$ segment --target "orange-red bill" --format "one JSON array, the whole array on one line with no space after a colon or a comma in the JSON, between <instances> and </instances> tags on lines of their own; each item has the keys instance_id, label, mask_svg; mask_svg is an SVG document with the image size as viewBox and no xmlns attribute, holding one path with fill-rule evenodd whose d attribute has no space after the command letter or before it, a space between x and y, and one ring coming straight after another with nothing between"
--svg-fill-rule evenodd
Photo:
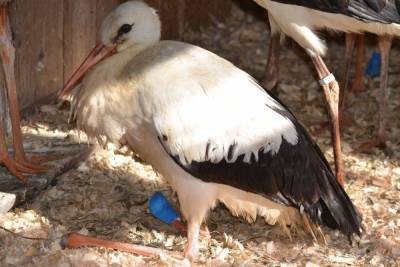
<instances>
[{"instance_id":1,"label":"orange-red bill","mask_svg":"<svg viewBox=\"0 0 400 267\"><path fill-rule=\"evenodd\" d=\"M181 258L181 255L178 253L172 252L157 248L140 245L125 243L110 241L87 236L76 233L70 233L62 238L61 243L61 248L67 248L72 249L82 247L100 247L117 250L144 256L149 257L159 257L166 254L177 257Z\"/></svg>"},{"instance_id":2,"label":"orange-red bill","mask_svg":"<svg viewBox=\"0 0 400 267\"><path fill-rule=\"evenodd\" d=\"M108 47L102 44L98 44L89 54L77 70L76 70L60 92L58 93L59 98L62 98L70 92L82 79L87 72L94 66L104 59L110 56L115 53L115 46Z\"/></svg>"}]
</instances>

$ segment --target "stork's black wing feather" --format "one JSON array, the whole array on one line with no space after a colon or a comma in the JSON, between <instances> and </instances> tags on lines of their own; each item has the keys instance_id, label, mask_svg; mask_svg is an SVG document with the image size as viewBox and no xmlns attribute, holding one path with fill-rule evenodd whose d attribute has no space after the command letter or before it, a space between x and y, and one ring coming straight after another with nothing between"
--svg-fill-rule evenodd
<instances>
[{"instance_id":1,"label":"stork's black wing feather","mask_svg":"<svg viewBox=\"0 0 400 267\"><path fill-rule=\"evenodd\" d=\"M349 15L358 19L368 22L393 23L399 23L400 21L399 7L400 1L398 0L387 0L389 1L381 0L352 0L354 1L349 1L349 5L345 14Z\"/></svg>"},{"instance_id":2,"label":"stork's black wing feather","mask_svg":"<svg viewBox=\"0 0 400 267\"><path fill-rule=\"evenodd\" d=\"M207 159L207 155L201 160L195 160L187 164L181 162L182 155L174 155L169 152L177 164L195 177L205 182L221 183L246 191L262 195L272 200L304 210L315 223L326 225L334 229L338 229L345 235L360 234L361 218L345 191L337 181L326 159L316 143L311 138L305 129L287 109L266 106L265 108L273 109L283 117L290 119L295 126L298 136L298 142L294 145L289 143L283 137L279 150L276 154L259 149L257 159L254 155L249 163L244 161L245 155L239 155L233 163L229 161L237 143L233 142L226 152L227 156L219 162L213 162ZM160 135L160 141L168 153L168 144ZM207 154L211 145L208 143L205 150ZM218 140L210 140L214 143L218 143Z\"/></svg>"},{"instance_id":3,"label":"stork's black wing feather","mask_svg":"<svg viewBox=\"0 0 400 267\"><path fill-rule=\"evenodd\" d=\"M272 0L272 1L286 4L302 6L313 9L326 12L343 14L367 22L392 23L400 23L400 16L399 12L400 8L400 0Z\"/></svg>"},{"instance_id":4,"label":"stork's black wing feather","mask_svg":"<svg viewBox=\"0 0 400 267\"><path fill-rule=\"evenodd\" d=\"M296 5L305 7L309 8L326 12L336 13L340 13L345 12L349 5L349 1L343 0L290 0L272 0L273 2L277 2L285 4Z\"/></svg>"}]
</instances>

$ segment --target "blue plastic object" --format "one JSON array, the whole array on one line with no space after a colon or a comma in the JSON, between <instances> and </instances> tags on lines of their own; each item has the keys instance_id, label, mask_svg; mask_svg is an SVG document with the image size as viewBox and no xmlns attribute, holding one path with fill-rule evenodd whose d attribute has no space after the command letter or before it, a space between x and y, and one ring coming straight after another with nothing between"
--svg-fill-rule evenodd
<instances>
[{"instance_id":1,"label":"blue plastic object","mask_svg":"<svg viewBox=\"0 0 400 267\"><path fill-rule=\"evenodd\" d=\"M366 70L366 74L371 77L376 77L380 75L381 63L381 56L379 52L374 52L369 62Z\"/></svg>"},{"instance_id":2,"label":"blue plastic object","mask_svg":"<svg viewBox=\"0 0 400 267\"><path fill-rule=\"evenodd\" d=\"M155 217L168 224L172 223L176 220L180 218L180 217L177 212L173 209L167 200L161 192L157 192L152 195L152 196L149 201L149 207L150 211Z\"/></svg>"}]
</instances>

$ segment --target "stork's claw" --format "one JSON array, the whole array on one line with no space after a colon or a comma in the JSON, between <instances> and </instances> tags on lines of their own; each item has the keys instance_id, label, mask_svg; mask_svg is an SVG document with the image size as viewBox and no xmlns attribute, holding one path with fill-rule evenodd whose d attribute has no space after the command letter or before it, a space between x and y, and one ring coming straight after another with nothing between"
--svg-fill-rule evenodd
<instances>
[{"instance_id":1,"label":"stork's claw","mask_svg":"<svg viewBox=\"0 0 400 267\"><path fill-rule=\"evenodd\" d=\"M42 165L42 164L47 162L59 160L65 157L63 156L65 155L58 155L36 156L27 157L22 153L17 153L19 154L15 156L15 161L28 168L28 171L24 171L20 170L23 172L35 174L36 173L43 173L48 172L51 168L52 167L46 165Z\"/></svg>"},{"instance_id":2,"label":"stork's claw","mask_svg":"<svg viewBox=\"0 0 400 267\"><path fill-rule=\"evenodd\" d=\"M64 158L62 155L42 156L34 156L29 159L26 158L22 159L14 159L5 153L0 155L0 164L7 168L11 174L18 178L19 180L25 184L29 184L28 178L22 173L35 174L44 173L50 170L51 167L45 165L41 165L42 163L56 160Z\"/></svg>"},{"instance_id":3,"label":"stork's claw","mask_svg":"<svg viewBox=\"0 0 400 267\"><path fill-rule=\"evenodd\" d=\"M31 162L37 164L42 164L48 162L60 160L64 158L66 156L64 155L57 155L57 154L55 155L37 156L31 156L30 159Z\"/></svg>"},{"instance_id":4,"label":"stork's claw","mask_svg":"<svg viewBox=\"0 0 400 267\"><path fill-rule=\"evenodd\" d=\"M197 241L192 240L188 238L188 240L183 253L184 258L189 260L190 262L194 262L198 256L198 246L196 243Z\"/></svg>"},{"instance_id":5,"label":"stork's claw","mask_svg":"<svg viewBox=\"0 0 400 267\"><path fill-rule=\"evenodd\" d=\"M50 170L50 167L46 166L40 166L38 163L26 158L21 158L15 157L15 161L24 166L27 168L27 171L22 171L24 172L34 174L40 173L44 173Z\"/></svg>"},{"instance_id":6,"label":"stork's claw","mask_svg":"<svg viewBox=\"0 0 400 267\"><path fill-rule=\"evenodd\" d=\"M22 172L27 173L34 173L35 170L31 169L30 168L19 163L11 158L10 158L8 154L0 154L0 165L4 166L8 169L10 173L16 177L22 182L25 184L29 184L27 177L25 177L22 173Z\"/></svg>"}]
</instances>

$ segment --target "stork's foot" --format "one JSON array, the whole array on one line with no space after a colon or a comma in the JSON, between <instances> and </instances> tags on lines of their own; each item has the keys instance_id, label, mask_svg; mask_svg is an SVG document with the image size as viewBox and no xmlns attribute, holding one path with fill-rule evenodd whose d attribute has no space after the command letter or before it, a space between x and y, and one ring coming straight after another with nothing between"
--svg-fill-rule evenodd
<instances>
[{"instance_id":1,"label":"stork's foot","mask_svg":"<svg viewBox=\"0 0 400 267\"><path fill-rule=\"evenodd\" d=\"M375 148L384 149L386 148L386 143L384 139L376 137L372 140L366 142L362 144L357 148L353 150L353 152L360 153L370 152L371 150Z\"/></svg>"},{"instance_id":2,"label":"stork's foot","mask_svg":"<svg viewBox=\"0 0 400 267\"><path fill-rule=\"evenodd\" d=\"M66 155L61 155L55 154L55 155L37 156L31 156L30 159L31 162L37 164L41 164L53 161L55 161L63 159L65 156Z\"/></svg>"},{"instance_id":3,"label":"stork's foot","mask_svg":"<svg viewBox=\"0 0 400 267\"><path fill-rule=\"evenodd\" d=\"M17 157L16 156L14 160L20 164L28 168L29 171L22 171L24 172L33 174L44 173L49 171L51 167L42 165L32 160L25 157L23 158Z\"/></svg>"},{"instance_id":4,"label":"stork's foot","mask_svg":"<svg viewBox=\"0 0 400 267\"><path fill-rule=\"evenodd\" d=\"M35 170L28 167L20 163L19 163L10 157L6 154L0 154L0 165L4 166L8 169L10 173L16 177L22 182L27 185L29 182L26 176L25 176L21 173L35 173Z\"/></svg>"},{"instance_id":5,"label":"stork's foot","mask_svg":"<svg viewBox=\"0 0 400 267\"><path fill-rule=\"evenodd\" d=\"M58 160L64 158L64 155L54 155L38 156L34 156L28 157L24 155L26 153L22 152L24 153L16 153L19 154L15 156L15 161L16 161L23 165L27 167L32 171L27 173L43 173L48 172L51 168L51 166L43 165L45 163Z\"/></svg>"},{"instance_id":6,"label":"stork's foot","mask_svg":"<svg viewBox=\"0 0 400 267\"><path fill-rule=\"evenodd\" d=\"M191 262L193 262L197 259L198 255L198 246L197 241L188 239L188 240L183 253L184 257L185 258L189 260Z\"/></svg>"},{"instance_id":7,"label":"stork's foot","mask_svg":"<svg viewBox=\"0 0 400 267\"><path fill-rule=\"evenodd\" d=\"M179 230L181 234L186 235L187 235L188 232L187 227L181 220L177 220L172 223L172 226ZM208 226L206 224L202 224L201 229L200 227L200 232L199 232L201 237L206 238L210 238L211 236Z\"/></svg>"}]
</instances>

